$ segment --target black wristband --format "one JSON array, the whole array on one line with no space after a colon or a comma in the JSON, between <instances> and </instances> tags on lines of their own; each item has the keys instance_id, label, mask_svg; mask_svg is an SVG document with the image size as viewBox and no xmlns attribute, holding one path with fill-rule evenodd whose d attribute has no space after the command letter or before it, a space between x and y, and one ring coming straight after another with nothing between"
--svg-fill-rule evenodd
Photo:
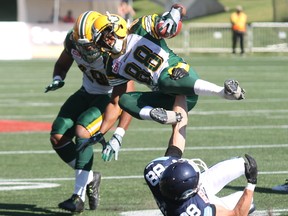
<instances>
[{"instance_id":1,"label":"black wristband","mask_svg":"<svg viewBox=\"0 0 288 216\"><path fill-rule=\"evenodd\" d=\"M174 146L169 146L166 151L165 153L165 157L166 156L178 157L181 158L183 153L178 147Z\"/></svg>"}]
</instances>

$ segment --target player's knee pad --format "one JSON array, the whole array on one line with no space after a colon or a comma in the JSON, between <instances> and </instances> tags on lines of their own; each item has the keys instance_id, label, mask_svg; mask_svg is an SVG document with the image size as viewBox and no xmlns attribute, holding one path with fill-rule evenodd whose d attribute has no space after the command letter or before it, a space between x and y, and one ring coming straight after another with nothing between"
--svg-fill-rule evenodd
<instances>
[{"instance_id":1,"label":"player's knee pad","mask_svg":"<svg viewBox=\"0 0 288 216\"><path fill-rule=\"evenodd\" d=\"M57 117L54 121L52 125L51 134L65 134L68 130L74 126L74 123L72 119L68 118L61 117Z\"/></svg>"}]
</instances>

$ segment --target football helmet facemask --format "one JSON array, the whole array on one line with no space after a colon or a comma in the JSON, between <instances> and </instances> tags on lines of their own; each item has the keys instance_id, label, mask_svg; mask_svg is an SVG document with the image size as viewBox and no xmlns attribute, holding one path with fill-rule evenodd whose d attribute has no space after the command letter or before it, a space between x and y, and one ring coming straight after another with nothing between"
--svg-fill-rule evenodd
<instances>
[{"instance_id":1,"label":"football helmet facemask","mask_svg":"<svg viewBox=\"0 0 288 216\"><path fill-rule=\"evenodd\" d=\"M168 166L163 173L161 177L159 185L161 194L166 198L177 201L182 200L188 199L190 197L194 196L199 190L199 185L200 171L197 165L192 161L180 160Z\"/></svg>"},{"instance_id":2,"label":"football helmet facemask","mask_svg":"<svg viewBox=\"0 0 288 216\"><path fill-rule=\"evenodd\" d=\"M93 11L86 11L79 16L76 21L73 30L73 41L75 45L77 50L81 56L86 62L91 63L100 57L101 52L93 42L92 33L92 26L94 22L101 14L97 12Z\"/></svg>"},{"instance_id":3,"label":"football helmet facemask","mask_svg":"<svg viewBox=\"0 0 288 216\"><path fill-rule=\"evenodd\" d=\"M126 39L128 31L126 21L120 16L115 14L111 14L107 13L106 15L102 15L96 19L96 20L93 25L92 29L93 37L93 41L102 52L106 52L111 53L116 55L122 52L124 49L126 45Z\"/></svg>"}]
</instances>

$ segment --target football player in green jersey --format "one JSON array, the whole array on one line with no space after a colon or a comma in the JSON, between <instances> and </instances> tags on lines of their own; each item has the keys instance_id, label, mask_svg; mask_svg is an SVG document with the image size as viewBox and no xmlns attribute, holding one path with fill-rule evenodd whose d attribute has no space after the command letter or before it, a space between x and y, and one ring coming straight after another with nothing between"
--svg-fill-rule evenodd
<instances>
[{"instance_id":1,"label":"football player in green jersey","mask_svg":"<svg viewBox=\"0 0 288 216\"><path fill-rule=\"evenodd\" d=\"M64 49L55 64L53 74L53 81L46 89L47 92L59 89L64 85L64 80L74 60L83 74L82 87L69 97L62 106L56 118L53 123L50 138L53 148L62 160L74 169L76 178L74 191L72 197L59 204L60 208L73 212L80 212L84 211L85 193L87 194L90 210L96 210L99 200L99 186L101 179L100 172L92 172L93 156L93 147L88 147L81 151L75 151L80 146L92 135L99 131L103 118L103 114L111 99L118 96L112 93L112 88L106 78L103 60L103 58L100 54L99 50L92 41L92 26L95 19L102 14L94 11L88 11L81 14L75 23L74 27L67 35L64 42ZM117 142L121 143L132 117L125 112L121 112L120 107L117 114L120 118L118 125L110 142ZM124 85L123 92L134 90L133 82ZM104 134L111 128L102 128L101 132ZM117 79L112 80L121 86ZM113 104L118 108L119 104ZM104 151L103 157L107 156ZM76 137L74 142L73 137Z\"/></svg>"},{"instance_id":2,"label":"football player in green jersey","mask_svg":"<svg viewBox=\"0 0 288 216\"><path fill-rule=\"evenodd\" d=\"M108 77L115 77L125 80L133 80L149 87L152 91L144 92L130 92L126 93L120 90L116 84L112 90L120 95L120 100L112 103L119 103L120 107L129 113L134 117L139 119L152 120L165 124L173 124L181 120L181 116L176 112L171 111L175 100L175 95L183 95L187 96L188 112L196 105L199 95L216 96L231 100L239 100L244 99L244 91L236 80L226 80L223 87L201 79L190 65L185 62L185 60L172 51L165 42L165 38L170 38L174 37L180 32L182 25L182 18L185 14L185 9L182 5L176 4L171 7L170 11L165 13L161 16L156 14L144 16L134 21L129 29L128 34L118 35L114 33L123 29L126 24L124 19L117 15L108 13L100 16L95 20L92 28L93 40L96 46L104 53L109 53L106 71ZM109 120L104 118L101 128L105 125L111 126L116 121L117 116L112 116L114 110L110 110ZM120 146L116 144L113 146L108 146L111 151L118 152ZM93 140L97 141L97 137Z\"/></svg>"}]
</instances>

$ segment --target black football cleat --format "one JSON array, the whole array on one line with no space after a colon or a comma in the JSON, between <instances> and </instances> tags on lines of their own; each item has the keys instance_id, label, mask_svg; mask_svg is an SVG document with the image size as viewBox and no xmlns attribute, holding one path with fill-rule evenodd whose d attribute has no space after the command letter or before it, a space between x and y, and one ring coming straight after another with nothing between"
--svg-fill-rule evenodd
<instances>
[{"instance_id":1,"label":"black football cleat","mask_svg":"<svg viewBox=\"0 0 288 216\"><path fill-rule=\"evenodd\" d=\"M67 211L69 211L73 213L80 213L84 211L84 203L81 198L77 194L73 194L70 198L58 204L58 207Z\"/></svg>"},{"instance_id":2,"label":"black football cleat","mask_svg":"<svg viewBox=\"0 0 288 216\"><path fill-rule=\"evenodd\" d=\"M101 176L100 172L93 172L93 180L87 185L86 190L86 194L88 198L89 204L90 211L91 210L96 210L99 204L100 197L99 192L99 188L101 181Z\"/></svg>"}]
</instances>

